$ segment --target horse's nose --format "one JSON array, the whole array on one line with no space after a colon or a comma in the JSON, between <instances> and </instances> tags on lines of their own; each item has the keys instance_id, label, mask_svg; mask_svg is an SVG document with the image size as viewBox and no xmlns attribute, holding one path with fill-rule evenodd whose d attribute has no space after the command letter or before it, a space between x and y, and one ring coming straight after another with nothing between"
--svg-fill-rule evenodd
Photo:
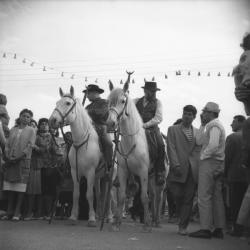
<instances>
[{"instance_id":1,"label":"horse's nose","mask_svg":"<svg viewBox=\"0 0 250 250\"><path fill-rule=\"evenodd\" d=\"M116 127L116 122L114 121L111 122L111 127L114 128Z\"/></svg>"}]
</instances>

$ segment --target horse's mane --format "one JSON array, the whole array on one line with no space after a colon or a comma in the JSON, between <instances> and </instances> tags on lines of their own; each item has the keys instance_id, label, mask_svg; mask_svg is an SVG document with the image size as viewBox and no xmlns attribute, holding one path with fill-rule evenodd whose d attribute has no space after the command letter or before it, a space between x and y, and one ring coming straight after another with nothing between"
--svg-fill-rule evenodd
<instances>
[{"instance_id":1,"label":"horse's mane","mask_svg":"<svg viewBox=\"0 0 250 250\"><path fill-rule=\"evenodd\" d=\"M84 115L84 119L86 123L90 123L92 126L92 120L89 115L85 108L83 107L80 99L78 98L76 98L76 107L77 113L82 115L83 117ZM83 119L79 119L82 121L83 121Z\"/></svg>"}]
</instances>

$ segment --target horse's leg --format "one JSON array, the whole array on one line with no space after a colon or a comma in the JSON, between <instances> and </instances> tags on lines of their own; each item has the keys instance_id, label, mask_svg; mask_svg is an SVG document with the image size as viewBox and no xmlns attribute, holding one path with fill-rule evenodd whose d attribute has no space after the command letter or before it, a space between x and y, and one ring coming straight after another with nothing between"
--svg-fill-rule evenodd
<instances>
[{"instance_id":1,"label":"horse's leg","mask_svg":"<svg viewBox=\"0 0 250 250\"><path fill-rule=\"evenodd\" d=\"M150 221L149 208L149 200L147 192L148 186L148 173L146 167L144 171L143 169L140 175L141 189L141 200L143 204L144 208L144 223L143 232L151 232L152 230Z\"/></svg>"},{"instance_id":2,"label":"horse's leg","mask_svg":"<svg viewBox=\"0 0 250 250\"><path fill-rule=\"evenodd\" d=\"M152 225L154 226L156 223L156 203L155 205L156 201L155 203L156 197L155 186L154 177L150 177L149 175L148 184L148 191L149 195L150 207L152 219Z\"/></svg>"},{"instance_id":3,"label":"horse's leg","mask_svg":"<svg viewBox=\"0 0 250 250\"><path fill-rule=\"evenodd\" d=\"M161 212L163 197L163 191L165 186L161 187L163 186L156 186L156 191L155 196L156 194L156 201L155 199L156 204L156 208L155 223L156 227L160 227L160 220Z\"/></svg>"},{"instance_id":4,"label":"horse's leg","mask_svg":"<svg viewBox=\"0 0 250 250\"><path fill-rule=\"evenodd\" d=\"M112 209L113 199L114 193L111 187L110 192L110 196L109 196L110 198L108 202L107 217L107 221L110 223L114 222L113 221L113 216Z\"/></svg>"},{"instance_id":5,"label":"horse's leg","mask_svg":"<svg viewBox=\"0 0 250 250\"><path fill-rule=\"evenodd\" d=\"M119 189L118 190L118 202L114 217L114 222L112 223L112 227L113 231L119 231L120 229L121 222L122 218L122 214L126 196L126 192L127 178L128 174L127 171L122 168L122 166L120 166L118 170L118 177L120 185Z\"/></svg>"},{"instance_id":6,"label":"horse's leg","mask_svg":"<svg viewBox=\"0 0 250 250\"><path fill-rule=\"evenodd\" d=\"M102 212L102 208L100 199L101 199L100 181L100 178L95 178L95 189L96 205L96 216L98 220L101 218Z\"/></svg>"},{"instance_id":7,"label":"horse's leg","mask_svg":"<svg viewBox=\"0 0 250 250\"><path fill-rule=\"evenodd\" d=\"M80 193L79 186L79 182L78 182L76 177L76 173L75 169L71 168L71 173L74 185L73 196L73 206L71 211L71 215L69 219L75 221L78 219L79 207L79 199Z\"/></svg>"},{"instance_id":8,"label":"horse's leg","mask_svg":"<svg viewBox=\"0 0 250 250\"><path fill-rule=\"evenodd\" d=\"M87 176L87 191L86 196L88 201L89 207L89 215L88 226L91 227L96 227L96 223L94 207L93 206L94 194L93 189L95 181L95 169L91 170L87 173L86 178Z\"/></svg>"}]
</instances>

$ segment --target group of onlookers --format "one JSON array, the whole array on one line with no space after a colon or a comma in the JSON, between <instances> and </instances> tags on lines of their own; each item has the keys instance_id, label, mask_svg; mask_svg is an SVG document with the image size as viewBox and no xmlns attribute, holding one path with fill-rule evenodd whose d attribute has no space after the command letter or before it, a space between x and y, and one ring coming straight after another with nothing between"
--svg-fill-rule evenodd
<instances>
[{"instance_id":1,"label":"group of onlookers","mask_svg":"<svg viewBox=\"0 0 250 250\"><path fill-rule=\"evenodd\" d=\"M197 191L198 199L198 211L201 230L189 234L190 237L209 238L214 237L219 238L223 238L223 230L226 225L225 205L229 207L229 214L226 220L232 223L232 227L229 234L236 235L241 235L243 231L239 232L239 227L242 229L236 222L242 200L247 188L246 170L241 166L242 144L243 139L241 130L246 118L240 115L235 116L231 125L234 132L226 138L224 128L218 118L220 110L218 104L209 101L205 106L200 116L201 120L201 125L199 129L193 128L192 123L196 116L197 112L194 106L188 105L183 108L182 120L179 124L169 127L167 138L168 155L170 163L170 173L168 179L168 183L169 189L173 196L176 207L176 212L179 218L179 234L184 235L188 235L187 229L194 205L194 198ZM228 192L223 193L223 188L228 187ZM224 200L229 200L228 204Z\"/></svg>"},{"instance_id":2,"label":"group of onlookers","mask_svg":"<svg viewBox=\"0 0 250 250\"><path fill-rule=\"evenodd\" d=\"M17 221L23 218L27 220L43 218L47 218L51 215L54 199L57 193L57 188L63 177L67 176L71 180L69 163L66 159L67 144L71 144L70 132L65 146L62 139L58 137L58 131L51 130L47 118L41 118L37 123L33 118L33 114L31 110L25 109L21 111L14 127L9 130L8 127L9 118L8 113L5 107L7 100L6 95L0 94L1 108L0 116L2 132L1 149L1 192L2 200L4 195L7 200L6 214L0 218L3 220L7 220L11 219Z\"/></svg>"}]
</instances>

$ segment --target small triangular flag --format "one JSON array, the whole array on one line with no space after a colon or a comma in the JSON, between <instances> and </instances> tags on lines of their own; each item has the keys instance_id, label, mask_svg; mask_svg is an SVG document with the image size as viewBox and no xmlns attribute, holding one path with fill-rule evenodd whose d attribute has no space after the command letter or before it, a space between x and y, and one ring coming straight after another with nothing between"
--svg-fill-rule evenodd
<instances>
[{"instance_id":1,"label":"small triangular flag","mask_svg":"<svg viewBox=\"0 0 250 250\"><path fill-rule=\"evenodd\" d=\"M210 76L210 72L208 72L207 76Z\"/></svg>"},{"instance_id":2,"label":"small triangular flag","mask_svg":"<svg viewBox=\"0 0 250 250\"><path fill-rule=\"evenodd\" d=\"M155 81L155 77L154 78L153 76L152 81Z\"/></svg>"},{"instance_id":3,"label":"small triangular flag","mask_svg":"<svg viewBox=\"0 0 250 250\"><path fill-rule=\"evenodd\" d=\"M43 70L44 71L46 71L46 67L44 65Z\"/></svg>"},{"instance_id":4,"label":"small triangular flag","mask_svg":"<svg viewBox=\"0 0 250 250\"><path fill-rule=\"evenodd\" d=\"M191 74L190 70L188 73L188 76L192 75Z\"/></svg>"},{"instance_id":5,"label":"small triangular flag","mask_svg":"<svg viewBox=\"0 0 250 250\"><path fill-rule=\"evenodd\" d=\"M64 77L64 72L61 72L61 77Z\"/></svg>"},{"instance_id":6,"label":"small triangular flag","mask_svg":"<svg viewBox=\"0 0 250 250\"><path fill-rule=\"evenodd\" d=\"M135 80L133 78L132 81L133 85L135 82Z\"/></svg>"},{"instance_id":7,"label":"small triangular flag","mask_svg":"<svg viewBox=\"0 0 250 250\"><path fill-rule=\"evenodd\" d=\"M120 84L123 84L123 81L121 79Z\"/></svg>"},{"instance_id":8,"label":"small triangular flag","mask_svg":"<svg viewBox=\"0 0 250 250\"><path fill-rule=\"evenodd\" d=\"M71 79L74 79L75 74L72 74Z\"/></svg>"},{"instance_id":9,"label":"small triangular flag","mask_svg":"<svg viewBox=\"0 0 250 250\"><path fill-rule=\"evenodd\" d=\"M221 76L220 71L217 76Z\"/></svg>"},{"instance_id":10,"label":"small triangular flag","mask_svg":"<svg viewBox=\"0 0 250 250\"><path fill-rule=\"evenodd\" d=\"M168 77L166 73L165 75L165 79L169 78Z\"/></svg>"},{"instance_id":11,"label":"small triangular flag","mask_svg":"<svg viewBox=\"0 0 250 250\"><path fill-rule=\"evenodd\" d=\"M29 65L33 67L34 66L34 62L33 62Z\"/></svg>"},{"instance_id":12,"label":"small triangular flag","mask_svg":"<svg viewBox=\"0 0 250 250\"><path fill-rule=\"evenodd\" d=\"M98 81L98 79L96 79L95 82L96 84Z\"/></svg>"},{"instance_id":13,"label":"small triangular flag","mask_svg":"<svg viewBox=\"0 0 250 250\"><path fill-rule=\"evenodd\" d=\"M201 76L201 74L202 73L198 72L198 76Z\"/></svg>"},{"instance_id":14,"label":"small triangular flag","mask_svg":"<svg viewBox=\"0 0 250 250\"><path fill-rule=\"evenodd\" d=\"M87 77L85 77L85 82L87 82Z\"/></svg>"},{"instance_id":15,"label":"small triangular flag","mask_svg":"<svg viewBox=\"0 0 250 250\"><path fill-rule=\"evenodd\" d=\"M3 53L3 57L6 58L6 53Z\"/></svg>"},{"instance_id":16,"label":"small triangular flag","mask_svg":"<svg viewBox=\"0 0 250 250\"><path fill-rule=\"evenodd\" d=\"M228 76L229 78L231 75L229 71Z\"/></svg>"},{"instance_id":17,"label":"small triangular flag","mask_svg":"<svg viewBox=\"0 0 250 250\"><path fill-rule=\"evenodd\" d=\"M22 62L25 63L26 63L26 59L24 58Z\"/></svg>"},{"instance_id":18,"label":"small triangular flag","mask_svg":"<svg viewBox=\"0 0 250 250\"><path fill-rule=\"evenodd\" d=\"M17 57L17 55L15 53L13 58L16 59Z\"/></svg>"}]
</instances>

